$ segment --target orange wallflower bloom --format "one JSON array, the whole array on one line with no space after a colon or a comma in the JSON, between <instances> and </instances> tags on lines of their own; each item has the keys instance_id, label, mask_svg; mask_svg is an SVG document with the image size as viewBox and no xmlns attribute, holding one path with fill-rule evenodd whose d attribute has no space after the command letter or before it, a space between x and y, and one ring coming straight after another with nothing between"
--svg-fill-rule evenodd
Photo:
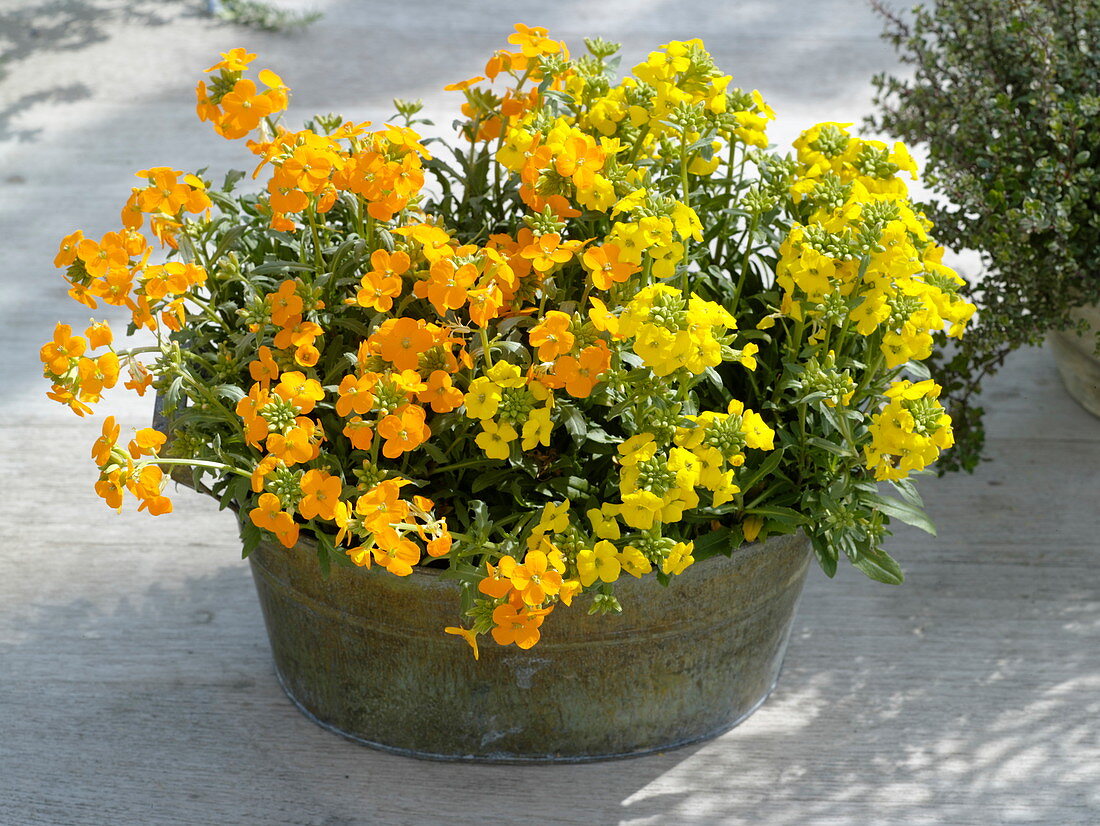
<instances>
[{"instance_id":1,"label":"orange wallflower bloom","mask_svg":"<svg viewBox=\"0 0 1100 826\"><path fill-rule=\"evenodd\" d=\"M375 534L376 547L372 549L375 562L397 576L409 576L412 572L412 567L420 561L421 555L420 549L413 541L401 536L391 528L385 528Z\"/></svg>"},{"instance_id":2,"label":"orange wallflower bloom","mask_svg":"<svg viewBox=\"0 0 1100 826\"><path fill-rule=\"evenodd\" d=\"M361 279L360 288L357 292L355 301L359 306L373 309L379 312L389 312L393 306L393 299L399 296L402 290L402 283L400 278L393 276L387 276L375 271L371 271L364 274Z\"/></svg>"},{"instance_id":3,"label":"orange wallflower bloom","mask_svg":"<svg viewBox=\"0 0 1100 826\"><path fill-rule=\"evenodd\" d=\"M575 134L568 139L554 160L554 168L561 175L572 179L578 189L589 189L593 186L596 172L603 168L605 160L604 152L589 135Z\"/></svg>"},{"instance_id":4,"label":"orange wallflower bloom","mask_svg":"<svg viewBox=\"0 0 1100 826\"><path fill-rule=\"evenodd\" d=\"M343 487L342 480L321 470L308 470L302 477L300 481L300 487L304 495L297 506L304 519L311 519L317 517L328 520L333 520L336 505L340 502L340 497Z\"/></svg>"},{"instance_id":5,"label":"orange wallflower bloom","mask_svg":"<svg viewBox=\"0 0 1100 826\"><path fill-rule=\"evenodd\" d=\"M408 506L400 497L400 488L409 481L400 479L389 479L379 483L357 499L354 511L362 518L364 526L372 532L377 532L391 524L403 521L408 516Z\"/></svg>"},{"instance_id":6,"label":"orange wallflower bloom","mask_svg":"<svg viewBox=\"0 0 1100 826\"><path fill-rule=\"evenodd\" d=\"M441 520L444 527L444 532L440 535L428 541L426 547L429 555L435 558L445 556L450 552L453 542L453 538L449 531L446 530L446 520Z\"/></svg>"},{"instance_id":7,"label":"orange wallflower bloom","mask_svg":"<svg viewBox=\"0 0 1100 826\"><path fill-rule=\"evenodd\" d=\"M469 291L467 295L469 303L468 312L471 321L481 327L487 327L490 321L496 318L500 315L504 302L504 297L500 289L495 284L489 286Z\"/></svg>"},{"instance_id":8,"label":"orange wallflower bloom","mask_svg":"<svg viewBox=\"0 0 1100 826\"><path fill-rule=\"evenodd\" d=\"M541 551L530 551L525 555L523 564L516 564L510 556L501 559L501 571L510 581L513 589L519 594L526 605L533 606L541 605L548 597L556 594L561 587L562 578L560 573L550 568L546 554Z\"/></svg>"},{"instance_id":9,"label":"orange wallflower bloom","mask_svg":"<svg viewBox=\"0 0 1100 826\"><path fill-rule=\"evenodd\" d=\"M360 377L348 375L343 378L338 389L338 399L336 405L336 411L339 416L346 418L353 412L361 416L370 412L373 408L376 400L373 392L376 382L376 374L367 374Z\"/></svg>"},{"instance_id":10,"label":"orange wallflower bloom","mask_svg":"<svg viewBox=\"0 0 1100 826\"><path fill-rule=\"evenodd\" d=\"M268 451L283 461L287 466L310 461L319 455L320 432L315 422L307 417L297 417L296 426L289 428L285 434L273 433L268 436L266 444Z\"/></svg>"},{"instance_id":11,"label":"orange wallflower bloom","mask_svg":"<svg viewBox=\"0 0 1100 826\"><path fill-rule=\"evenodd\" d=\"M476 633L469 629L458 627L449 626L444 628L444 632L462 637L468 643L472 649L475 660L479 660L479 651Z\"/></svg>"},{"instance_id":12,"label":"orange wallflower bloom","mask_svg":"<svg viewBox=\"0 0 1100 826\"><path fill-rule=\"evenodd\" d=\"M361 416L356 416L349 420L343 429L342 434L348 438L353 448L360 450L369 450L373 442L373 436L374 432L369 422L366 422Z\"/></svg>"},{"instance_id":13,"label":"orange wallflower bloom","mask_svg":"<svg viewBox=\"0 0 1100 826\"><path fill-rule=\"evenodd\" d=\"M640 271L640 267L632 262L620 260L620 247L612 242L588 249L582 257L582 262L589 271L594 285L600 290L609 290L612 284L625 282L633 274Z\"/></svg>"},{"instance_id":14,"label":"orange wallflower bloom","mask_svg":"<svg viewBox=\"0 0 1100 826\"><path fill-rule=\"evenodd\" d=\"M78 374L80 385L80 398L85 401L98 401L103 390L112 388L116 385L119 374L119 358L114 352L108 352L95 359L81 358L78 364Z\"/></svg>"},{"instance_id":15,"label":"orange wallflower bloom","mask_svg":"<svg viewBox=\"0 0 1100 826\"><path fill-rule=\"evenodd\" d=\"M92 446L91 456L98 467L105 467L111 459L111 454L119 438L121 429L113 416L108 416L102 423L101 435Z\"/></svg>"},{"instance_id":16,"label":"orange wallflower bloom","mask_svg":"<svg viewBox=\"0 0 1100 826\"><path fill-rule=\"evenodd\" d=\"M93 349L110 345L113 340L113 334L111 329L105 320L104 322L94 322L85 330L85 334L88 338L88 342Z\"/></svg>"},{"instance_id":17,"label":"orange wallflower bloom","mask_svg":"<svg viewBox=\"0 0 1100 826\"><path fill-rule=\"evenodd\" d=\"M494 599L504 598L512 589L512 584L510 578L504 575L502 569L506 560L511 560L512 565L516 564L514 558L505 555L499 562L499 567L495 567L490 563L486 561L487 576L478 582L478 591Z\"/></svg>"},{"instance_id":18,"label":"orange wallflower bloom","mask_svg":"<svg viewBox=\"0 0 1100 826\"><path fill-rule=\"evenodd\" d=\"M385 440L382 449L383 455L389 458L396 458L404 453L415 449L430 437L432 431L425 423L426 414L423 408L416 405L406 405L393 414L386 416L377 426L378 435Z\"/></svg>"},{"instance_id":19,"label":"orange wallflower bloom","mask_svg":"<svg viewBox=\"0 0 1100 826\"><path fill-rule=\"evenodd\" d=\"M547 233L537 237L534 242L521 251L521 256L530 260L534 269L540 273L545 273L559 265L569 261L573 256L573 252L576 244L569 242L562 244L560 233Z\"/></svg>"},{"instance_id":20,"label":"orange wallflower bloom","mask_svg":"<svg viewBox=\"0 0 1100 826\"><path fill-rule=\"evenodd\" d=\"M250 479L250 485L253 492L259 493L264 490L264 481L266 477L279 466L280 462L276 457L270 456L266 456L259 461L253 470Z\"/></svg>"},{"instance_id":21,"label":"orange wallflower bloom","mask_svg":"<svg viewBox=\"0 0 1100 826\"><path fill-rule=\"evenodd\" d=\"M540 361L547 362L552 361L571 350L575 342L575 337L570 331L572 320L568 314L558 311L550 311L545 316L530 332L529 339L531 345L538 348L538 357Z\"/></svg>"},{"instance_id":22,"label":"orange wallflower bloom","mask_svg":"<svg viewBox=\"0 0 1100 826\"><path fill-rule=\"evenodd\" d=\"M492 617L495 624L491 632L494 639L499 645L515 644L522 649L529 649L537 643L540 637L539 629L550 609L539 609L533 610L522 604L518 607L510 603L497 606L493 611Z\"/></svg>"},{"instance_id":23,"label":"orange wallflower bloom","mask_svg":"<svg viewBox=\"0 0 1100 826\"><path fill-rule=\"evenodd\" d=\"M450 375L442 370L434 370L431 375L425 389L419 394L418 399L422 404L430 404L433 411L437 413L448 413L460 406L463 402L464 394L453 385Z\"/></svg>"},{"instance_id":24,"label":"orange wallflower bloom","mask_svg":"<svg viewBox=\"0 0 1100 826\"><path fill-rule=\"evenodd\" d=\"M377 344L382 358L392 363L399 370L415 370L418 365L419 355L432 347L436 342L436 337L422 320L405 317L389 319L382 324L370 338L371 344Z\"/></svg>"},{"instance_id":25,"label":"orange wallflower bloom","mask_svg":"<svg viewBox=\"0 0 1100 826\"><path fill-rule=\"evenodd\" d=\"M72 264L77 258L77 246L84 238L83 233L79 230L67 236L60 242L59 251L54 260L54 265L59 268L65 268Z\"/></svg>"},{"instance_id":26,"label":"orange wallflower bloom","mask_svg":"<svg viewBox=\"0 0 1100 826\"><path fill-rule=\"evenodd\" d=\"M142 428L135 433L135 438L128 444L128 451L135 460L145 456L157 455L167 440L167 435L153 428Z\"/></svg>"},{"instance_id":27,"label":"orange wallflower bloom","mask_svg":"<svg viewBox=\"0 0 1100 826\"><path fill-rule=\"evenodd\" d=\"M589 396L603 373L610 368L611 355L606 345L602 341L595 345L586 347L577 358L568 355L562 356L555 362L554 375L563 382L566 390L576 398L585 398Z\"/></svg>"},{"instance_id":28,"label":"orange wallflower bloom","mask_svg":"<svg viewBox=\"0 0 1100 826\"><path fill-rule=\"evenodd\" d=\"M68 371L71 363L71 359L78 358L83 354L86 348L86 342L81 336L72 336L72 329L70 325L58 323L55 328L52 342L46 344L40 350L40 358L52 374L60 376Z\"/></svg>"},{"instance_id":29,"label":"orange wallflower bloom","mask_svg":"<svg viewBox=\"0 0 1100 826\"><path fill-rule=\"evenodd\" d=\"M282 373L280 382L274 389L274 393L294 405L300 414L309 414L314 410L316 403L324 398L324 390L317 380L307 378L303 373L297 371Z\"/></svg>"},{"instance_id":30,"label":"orange wallflower bloom","mask_svg":"<svg viewBox=\"0 0 1100 826\"><path fill-rule=\"evenodd\" d=\"M443 259L432 264L429 279L425 281L418 281L414 286L414 294L421 298L427 298L440 316L444 316L449 309L457 309L464 306L468 298L467 291L478 279L478 270L472 262L456 267L450 259Z\"/></svg>"},{"instance_id":31,"label":"orange wallflower bloom","mask_svg":"<svg viewBox=\"0 0 1100 826\"><path fill-rule=\"evenodd\" d=\"M265 345L261 345L258 350L258 359L250 362L249 367L251 378L265 386L269 385L271 381L279 378L280 370L272 355L271 349Z\"/></svg>"}]
</instances>

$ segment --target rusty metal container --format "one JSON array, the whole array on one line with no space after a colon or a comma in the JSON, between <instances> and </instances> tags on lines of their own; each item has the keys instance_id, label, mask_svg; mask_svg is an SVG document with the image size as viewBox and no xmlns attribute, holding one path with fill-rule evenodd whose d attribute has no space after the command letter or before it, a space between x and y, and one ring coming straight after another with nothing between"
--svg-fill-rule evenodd
<instances>
[{"instance_id":1,"label":"rusty metal container","mask_svg":"<svg viewBox=\"0 0 1100 826\"><path fill-rule=\"evenodd\" d=\"M378 569L334 568L326 580L309 541L290 549L264 543L249 557L270 638L279 681L296 707L321 726L366 745L417 757L488 762L575 762L645 754L712 738L741 722L763 703L776 683L811 554L807 538L801 535L778 537L698 562L664 588L652 576L637 580L625 575L615 587L624 609L620 615L588 616L589 596L575 599L572 607L559 606L542 627L542 640L528 652L486 641L476 662L464 640L442 633L445 626L458 624L460 585L424 568L403 579Z\"/></svg>"}]
</instances>

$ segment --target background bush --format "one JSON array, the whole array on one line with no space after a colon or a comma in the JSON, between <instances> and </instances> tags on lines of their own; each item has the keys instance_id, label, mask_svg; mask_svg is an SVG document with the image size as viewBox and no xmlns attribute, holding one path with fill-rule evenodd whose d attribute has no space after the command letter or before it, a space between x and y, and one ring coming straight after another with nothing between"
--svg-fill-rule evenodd
<instances>
[{"instance_id":1,"label":"background bush","mask_svg":"<svg viewBox=\"0 0 1100 826\"><path fill-rule=\"evenodd\" d=\"M869 125L928 149L926 180L936 195L924 207L948 249L980 251L984 267L982 277L971 285L969 298L979 306L979 317L962 342L937 348L932 371L944 386L948 409L955 421L957 445L941 462L941 469L975 469L984 444L983 409L975 404L983 379L997 370L1011 351L1020 346L1040 344L1047 331L1072 327L1071 309L1100 299L1100 134L1100 0L940 0L932 6L918 6L904 19L872 0L887 24L884 35L915 70L911 80L881 74L874 79L878 112Z\"/></svg>"}]
</instances>

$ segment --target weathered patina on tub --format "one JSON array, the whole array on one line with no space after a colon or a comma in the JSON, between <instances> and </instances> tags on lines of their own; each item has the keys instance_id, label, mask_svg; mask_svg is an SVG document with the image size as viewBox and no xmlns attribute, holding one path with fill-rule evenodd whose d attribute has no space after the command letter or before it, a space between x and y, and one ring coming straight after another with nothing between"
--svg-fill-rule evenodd
<instances>
[{"instance_id":1,"label":"weathered patina on tub","mask_svg":"<svg viewBox=\"0 0 1100 826\"><path fill-rule=\"evenodd\" d=\"M1053 331L1049 336L1058 369L1068 393L1083 407L1094 415L1100 417L1100 358L1096 354L1097 335L1100 331L1100 305L1075 309L1072 313L1074 320L1087 322L1090 331L1081 335L1074 331Z\"/></svg>"},{"instance_id":2,"label":"weathered patina on tub","mask_svg":"<svg viewBox=\"0 0 1100 826\"><path fill-rule=\"evenodd\" d=\"M652 576L638 580L625 576L615 585L624 609L620 615L588 616L589 595L578 596L571 609L561 605L544 625L541 643L529 651L485 643L478 662L462 639L442 633L459 615L459 584L424 568L403 579L380 569L335 568L324 578L312 545L305 540L290 550L264 542L250 557L280 681L297 707L323 726L368 745L422 757L502 762L579 761L641 754L706 739L731 728L755 710L774 688L810 558L808 539L799 535L775 538L697 563L665 587Z\"/></svg>"}]
</instances>

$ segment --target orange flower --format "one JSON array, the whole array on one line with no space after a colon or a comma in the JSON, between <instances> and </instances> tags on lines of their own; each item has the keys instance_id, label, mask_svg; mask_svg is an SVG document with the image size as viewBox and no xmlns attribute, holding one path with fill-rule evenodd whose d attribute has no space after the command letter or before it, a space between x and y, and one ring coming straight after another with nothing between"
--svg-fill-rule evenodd
<instances>
[{"instance_id":1,"label":"orange flower","mask_svg":"<svg viewBox=\"0 0 1100 826\"><path fill-rule=\"evenodd\" d=\"M54 265L59 268L65 268L72 264L77 258L77 246L84 238L83 233L79 230L67 236L60 242L59 251L54 260Z\"/></svg>"},{"instance_id":2,"label":"orange flower","mask_svg":"<svg viewBox=\"0 0 1100 826\"><path fill-rule=\"evenodd\" d=\"M445 529L446 523L443 519L444 532L440 535L428 541L426 546L429 555L435 558L441 557L446 555L450 552L453 542L452 534Z\"/></svg>"},{"instance_id":3,"label":"orange flower","mask_svg":"<svg viewBox=\"0 0 1100 826\"><path fill-rule=\"evenodd\" d=\"M393 306L393 299L400 295L402 290L402 283L400 278L392 276L387 276L375 271L370 271L361 277L360 288L357 292L355 301L359 306L373 309L379 312L389 312Z\"/></svg>"},{"instance_id":4,"label":"orange flower","mask_svg":"<svg viewBox=\"0 0 1100 826\"><path fill-rule=\"evenodd\" d=\"M361 416L356 416L349 420L343 429L342 434L349 439L353 448L360 450L369 450L373 442L373 430L368 422L364 421Z\"/></svg>"},{"instance_id":5,"label":"orange flower","mask_svg":"<svg viewBox=\"0 0 1100 826\"><path fill-rule=\"evenodd\" d=\"M588 398L603 373L609 369L611 357L607 347L602 341L596 345L585 347L578 359L568 355L560 357L555 363L554 374L564 385L567 391L576 398Z\"/></svg>"},{"instance_id":6,"label":"orange flower","mask_svg":"<svg viewBox=\"0 0 1100 826\"><path fill-rule=\"evenodd\" d=\"M538 358L544 362L553 361L559 356L570 351L575 341L574 335L570 332L571 318L568 314L558 311L550 311L536 326L531 329L529 339L532 346L538 348Z\"/></svg>"},{"instance_id":7,"label":"orange flower","mask_svg":"<svg viewBox=\"0 0 1100 826\"><path fill-rule=\"evenodd\" d=\"M468 297L467 291L477 279L478 271L473 263L466 263L456 268L450 259L443 259L431 264L429 280L419 281L414 285L414 294L422 298L427 298L440 316L444 316L449 309L458 309L465 305Z\"/></svg>"},{"instance_id":8,"label":"orange flower","mask_svg":"<svg viewBox=\"0 0 1100 826\"><path fill-rule=\"evenodd\" d=\"M512 587L519 594L526 605L535 606L542 604L548 596L554 596L561 587L562 579L560 573L549 568L547 555L541 551L536 550L527 552L522 565L510 564L504 562L512 557L504 557L501 561L501 571L510 579Z\"/></svg>"},{"instance_id":9,"label":"orange flower","mask_svg":"<svg viewBox=\"0 0 1100 826\"><path fill-rule=\"evenodd\" d=\"M392 523L402 522L408 516L408 506L400 497L400 488L409 481L401 479L389 479L379 483L356 501L355 511L362 519L364 526L372 532L380 531Z\"/></svg>"},{"instance_id":10,"label":"orange flower","mask_svg":"<svg viewBox=\"0 0 1100 826\"><path fill-rule=\"evenodd\" d=\"M109 346L113 340L113 335L111 329L105 320L102 322L94 322L85 330L85 334L88 338L90 346L94 349L105 346Z\"/></svg>"},{"instance_id":11,"label":"orange flower","mask_svg":"<svg viewBox=\"0 0 1100 826\"><path fill-rule=\"evenodd\" d=\"M518 22L514 27L516 31L508 37L508 42L520 47L522 54L529 58L561 53L566 57L568 53L563 43L548 39L548 30L542 27L528 27Z\"/></svg>"},{"instance_id":12,"label":"orange flower","mask_svg":"<svg viewBox=\"0 0 1100 826\"><path fill-rule=\"evenodd\" d=\"M416 370L418 363L419 355L435 345L435 337L422 320L405 317L385 321L371 337L370 342L378 345L381 356L400 370Z\"/></svg>"},{"instance_id":13,"label":"orange flower","mask_svg":"<svg viewBox=\"0 0 1100 826\"><path fill-rule=\"evenodd\" d=\"M253 492L261 493L264 489L264 478L279 466L279 461L276 457L270 456L266 456L258 462L251 475L250 481Z\"/></svg>"},{"instance_id":14,"label":"orange flower","mask_svg":"<svg viewBox=\"0 0 1100 826\"><path fill-rule=\"evenodd\" d=\"M343 487L341 478L329 474L321 470L308 470L300 480L300 487L304 495L298 506L299 511L305 520L317 517L328 520L333 520L336 505L340 502L340 496Z\"/></svg>"},{"instance_id":15,"label":"orange flower","mask_svg":"<svg viewBox=\"0 0 1100 826\"><path fill-rule=\"evenodd\" d=\"M382 419L377 426L378 435L386 440L382 448L383 455L392 459L416 448L430 437L432 431L425 423L426 414L424 408L414 405L406 405L398 410L396 414L391 414Z\"/></svg>"},{"instance_id":16,"label":"orange flower","mask_svg":"<svg viewBox=\"0 0 1100 826\"><path fill-rule=\"evenodd\" d=\"M512 589L511 580L503 574L501 567L496 568L490 563L486 561L487 576L478 582L478 591L494 599L504 598ZM511 560L512 565L516 564L514 558L505 555L500 561L502 567L505 559Z\"/></svg>"},{"instance_id":17,"label":"orange flower","mask_svg":"<svg viewBox=\"0 0 1100 826\"><path fill-rule=\"evenodd\" d=\"M153 428L142 428L135 433L135 438L128 444L128 451L135 460L145 456L156 455L167 440L167 435Z\"/></svg>"},{"instance_id":18,"label":"orange flower","mask_svg":"<svg viewBox=\"0 0 1100 826\"><path fill-rule=\"evenodd\" d=\"M537 643L540 637L539 628L550 608L533 610L524 605L518 606L509 603L497 606L493 611L492 618L495 625L492 630L492 636L499 645L506 645L514 643L521 649L529 649Z\"/></svg>"},{"instance_id":19,"label":"orange flower","mask_svg":"<svg viewBox=\"0 0 1100 826\"><path fill-rule=\"evenodd\" d=\"M590 189L593 185L596 172L603 168L605 157L604 152L589 135L574 135L568 139L556 157L554 163L555 170L564 177L571 178L578 189Z\"/></svg>"},{"instance_id":20,"label":"orange flower","mask_svg":"<svg viewBox=\"0 0 1100 826\"><path fill-rule=\"evenodd\" d=\"M471 321L481 327L487 327L489 322L499 316L505 299L501 291L495 284L485 287L468 291L467 295L469 304L468 313Z\"/></svg>"},{"instance_id":21,"label":"orange flower","mask_svg":"<svg viewBox=\"0 0 1100 826\"><path fill-rule=\"evenodd\" d=\"M444 91L463 91L467 89L471 86L486 79L481 76L476 76L465 80L443 86Z\"/></svg>"},{"instance_id":22,"label":"orange flower","mask_svg":"<svg viewBox=\"0 0 1100 826\"><path fill-rule=\"evenodd\" d=\"M81 358L78 365L78 374L80 382L80 398L85 401L97 401L104 389L110 389L116 385L119 374L119 358L114 352L108 352L95 359Z\"/></svg>"},{"instance_id":23,"label":"orange flower","mask_svg":"<svg viewBox=\"0 0 1100 826\"><path fill-rule=\"evenodd\" d=\"M307 379L303 373L297 371L282 373L280 382L274 389L274 393L294 405L300 414L309 414L314 410L316 403L324 398L324 391L319 382L313 379Z\"/></svg>"},{"instance_id":24,"label":"orange flower","mask_svg":"<svg viewBox=\"0 0 1100 826\"><path fill-rule=\"evenodd\" d=\"M299 317L294 323L283 328L275 336L273 342L276 348L287 349L294 347L311 346L316 338L323 334L323 329L314 322L304 321Z\"/></svg>"},{"instance_id":25,"label":"orange flower","mask_svg":"<svg viewBox=\"0 0 1100 826\"><path fill-rule=\"evenodd\" d=\"M237 47L225 53L221 53L222 60L205 70L206 73L222 70L229 72L242 72L246 70L251 62L256 59L256 54L247 52L247 50L241 47Z\"/></svg>"},{"instance_id":26,"label":"orange flower","mask_svg":"<svg viewBox=\"0 0 1100 826\"><path fill-rule=\"evenodd\" d=\"M434 370L431 375L425 390L419 394L418 399L422 404L428 403L435 413L448 413L460 406L463 402L464 396L462 392L453 386L450 375L442 370Z\"/></svg>"},{"instance_id":27,"label":"orange flower","mask_svg":"<svg viewBox=\"0 0 1100 826\"><path fill-rule=\"evenodd\" d=\"M267 386L273 380L279 377L280 373L279 368L272 355L271 349L265 345L259 347L258 354L259 358L249 363L249 371L253 380Z\"/></svg>"},{"instance_id":28,"label":"orange flower","mask_svg":"<svg viewBox=\"0 0 1100 826\"><path fill-rule=\"evenodd\" d=\"M94 486L97 495L104 499L107 505L112 508L121 511L123 500L123 492L125 488L125 474L122 468L117 468L101 476Z\"/></svg>"},{"instance_id":29,"label":"orange flower","mask_svg":"<svg viewBox=\"0 0 1100 826\"><path fill-rule=\"evenodd\" d=\"M172 512L172 504L170 499L161 493L165 480L163 472L159 466L153 465L146 465L135 474L131 474L127 482L127 489L140 500L138 511L147 510L152 515L161 515Z\"/></svg>"},{"instance_id":30,"label":"orange flower","mask_svg":"<svg viewBox=\"0 0 1100 826\"><path fill-rule=\"evenodd\" d=\"M292 547L297 541L299 533L299 527L293 516L282 510L282 505L279 497L271 493L263 493L259 498L257 507L252 509L249 514L253 524L274 534L285 547Z\"/></svg>"},{"instance_id":31,"label":"orange flower","mask_svg":"<svg viewBox=\"0 0 1100 826\"><path fill-rule=\"evenodd\" d=\"M117 443L120 433L120 427L113 416L109 416L103 421L101 435L93 444L91 455L97 466L102 467L106 466L110 460L112 451Z\"/></svg>"},{"instance_id":32,"label":"orange flower","mask_svg":"<svg viewBox=\"0 0 1100 826\"><path fill-rule=\"evenodd\" d=\"M277 291L266 296L267 301L272 305L272 320L276 325L284 327L294 323L293 319L300 317L304 309L304 304L301 297L297 292L298 284L295 280L289 279L282 282Z\"/></svg>"},{"instance_id":33,"label":"orange flower","mask_svg":"<svg viewBox=\"0 0 1100 826\"><path fill-rule=\"evenodd\" d=\"M223 96L220 102L222 116L217 125L219 131L225 138L234 139L243 137L256 128L262 119L276 111L276 102L267 92L258 94L256 85L251 79L243 78L236 82L232 90Z\"/></svg>"},{"instance_id":34,"label":"orange flower","mask_svg":"<svg viewBox=\"0 0 1100 826\"><path fill-rule=\"evenodd\" d=\"M561 243L561 237L559 233L548 233L537 237L532 244L524 248L521 252L522 257L531 260L533 268L540 273L545 273L557 266L569 261L573 256L573 249L578 245L574 242Z\"/></svg>"},{"instance_id":35,"label":"orange flower","mask_svg":"<svg viewBox=\"0 0 1100 826\"><path fill-rule=\"evenodd\" d=\"M406 576L412 574L412 567L419 562L421 555L419 547L412 541L400 535L391 528L385 528L375 533L376 546L373 550L375 562L397 576Z\"/></svg>"},{"instance_id":36,"label":"orange flower","mask_svg":"<svg viewBox=\"0 0 1100 826\"><path fill-rule=\"evenodd\" d=\"M375 397L373 391L377 377L373 374L367 374L361 377L348 375L343 378L338 389L339 396L336 405L336 411L339 416L346 418L353 412L361 416L370 412L375 404Z\"/></svg>"},{"instance_id":37,"label":"orange flower","mask_svg":"<svg viewBox=\"0 0 1100 826\"><path fill-rule=\"evenodd\" d=\"M298 463L302 463L310 461L319 455L318 439L319 431L314 421L306 417L300 417L296 420L296 426L290 428L285 434L274 433L267 437L266 446L270 453L283 461L288 467Z\"/></svg>"},{"instance_id":38,"label":"orange flower","mask_svg":"<svg viewBox=\"0 0 1100 826\"><path fill-rule=\"evenodd\" d=\"M612 242L598 247L594 247L586 251L582 257L582 262L589 271L594 285L599 289L604 290L610 289L613 283L623 283L633 274L639 271L640 267L632 262L620 260L620 247Z\"/></svg>"},{"instance_id":39,"label":"orange flower","mask_svg":"<svg viewBox=\"0 0 1100 826\"><path fill-rule=\"evenodd\" d=\"M58 323L55 328L52 342L46 344L40 350L40 357L52 374L60 376L68 371L71 359L80 357L86 349L86 341L81 337L72 335L71 326Z\"/></svg>"},{"instance_id":40,"label":"orange flower","mask_svg":"<svg viewBox=\"0 0 1100 826\"><path fill-rule=\"evenodd\" d=\"M479 660L479 651L477 639L477 634L472 630L459 627L445 627L444 632L462 637L468 643L472 649L475 660Z\"/></svg>"}]
</instances>

